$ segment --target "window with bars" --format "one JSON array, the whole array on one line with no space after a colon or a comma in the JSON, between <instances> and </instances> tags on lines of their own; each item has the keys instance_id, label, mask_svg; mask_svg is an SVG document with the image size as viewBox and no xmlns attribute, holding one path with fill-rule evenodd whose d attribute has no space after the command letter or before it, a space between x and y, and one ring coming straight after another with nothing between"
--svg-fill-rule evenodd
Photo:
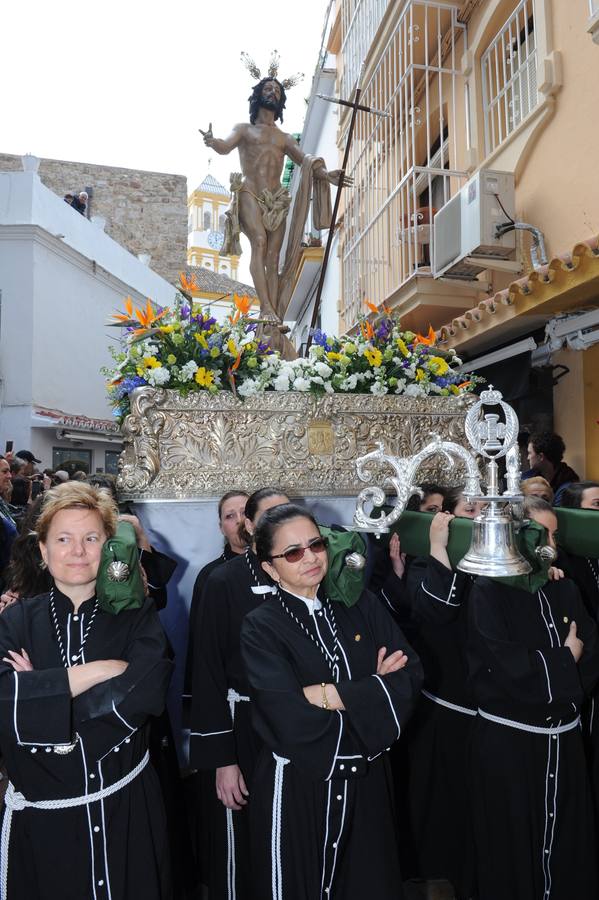
<instances>
[{"instance_id":1,"label":"window with bars","mask_svg":"<svg viewBox=\"0 0 599 900\"><path fill-rule=\"evenodd\" d=\"M343 303L343 327L350 328L364 311L364 299L377 303L388 300L415 275L432 277L434 213L450 199L465 180L465 173L456 169L458 132L456 110L465 87L459 61L466 45L466 28L458 19L459 7L431 0L408 0L363 89L362 101L367 105L389 113L389 117L361 115L357 119L348 165L355 187L346 194L342 243Z\"/></svg>"},{"instance_id":2,"label":"window with bars","mask_svg":"<svg viewBox=\"0 0 599 900\"><path fill-rule=\"evenodd\" d=\"M210 230L212 226L212 215L210 211L203 211L203 230Z\"/></svg>"},{"instance_id":3,"label":"window with bars","mask_svg":"<svg viewBox=\"0 0 599 900\"><path fill-rule=\"evenodd\" d=\"M362 65L386 10L389 4L389 0L342 0L342 43L341 52L343 59L343 71L341 83L341 96L349 99L355 86Z\"/></svg>"},{"instance_id":4,"label":"window with bars","mask_svg":"<svg viewBox=\"0 0 599 900\"><path fill-rule=\"evenodd\" d=\"M491 153L511 134L538 104L537 77L537 55L535 35L533 0L522 0L481 57L483 92L483 104L486 154Z\"/></svg>"}]
</instances>

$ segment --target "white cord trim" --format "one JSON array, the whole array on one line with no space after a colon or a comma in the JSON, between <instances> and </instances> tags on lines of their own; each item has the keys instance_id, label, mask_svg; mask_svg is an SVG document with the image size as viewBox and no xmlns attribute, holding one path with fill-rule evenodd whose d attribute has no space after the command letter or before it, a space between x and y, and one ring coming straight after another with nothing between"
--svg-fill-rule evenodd
<instances>
[{"instance_id":1,"label":"white cord trim","mask_svg":"<svg viewBox=\"0 0 599 900\"><path fill-rule=\"evenodd\" d=\"M149 750L133 770L122 778L106 788L77 797L38 801L28 801L23 794L15 790L13 784L9 782L5 797L5 811L0 840L0 900L7 900L8 868L11 826L13 814L26 808L33 808L47 811L84 806L104 799L123 789L141 773L149 761Z\"/></svg>"},{"instance_id":2,"label":"white cord trim","mask_svg":"<svg viewBox=\"0 0 599 900\"><path fill-rule=\"evenodd\" d=\"M128 730L132 733L137 729L128 723L125 719L118 711L113 700L112 703L113 710L116 716L118 717Z\"/></svg>"},{"instance_id":3,"label":"white cord trim","mask_svg":"<svg viewBox=\"0 0 599 900\"><path fill-rule=\"evenodd\" d=\"M385 589L381 589L381 595L385 601L392 612L395 613L396 611L394 606L389 599L386 594L384 590Z\"/></svg>"},{"instance_id":4,"label":"white cord trim","mask_svg":"<svg viewBox=\"0 0 599 900\"><path fill-rule=\"evenodd\" d=\"M325 780L329 781L334 771L338 756L341 740L343 729L343 717L340 711L336 710L339 717L339 732L338 737L337 744L331 768Z\"/></svg>"},{"instance_id":5,"label":"white cord trim","mask_svg":"<svg viewBox=\"0 0 599 900\"><path fill-rule=\"evenodd\" d=\"M233 816L233 811L227 807L226 814L227 836L227 888L228 900L236 900L236 863L235 840Z\"/></svg>"},{"instance_id":6,"label":"white cord trim","mask_svg":"<svg viewBox=\"0 0 599 900\"><path fill-rule=\"evenodd\" d=\"M398 732L397 736L399 739L401 732L401 728L392 702L391 697L384 683L381 678L378 674L374 674L373 676L381 685L384 691L387 696L389 703Z\"/></svg>"},{"instance_id":7,"label":"white cord trim","mask_svg":"<svg viewBox=\"0 0 599 900\"><path fill-rule=\"evenodd\" d=\"M462 605L459 603L454 603L447 599L441 598L436 595L427 589L423 582L421 582L421 588L430 596L440 602L446 605L459 608Z\"/></svg>"},{"instance_id":8,"label":"white cord trim","mask_svg":"<svg viewBox=\"0 0 599 900\"><path fill-rule=\"evenodd\" d=\"M228 729L226 730L207 733L203 733L194 731L190 732L190 736L206 737L232 733L233 729Z\"/></svg>"},{"instance_id":9,"label":"white cord trim","mask_svg":"<svg viewBox=\"0 0 599 900\"><path fill-rule=\"evenodd\" d=\"M431 693L422 688L421 693L430 700L453 711L475 717L477 714L477 710L475 709L464 707L443 699Z\"/></svg>"},{"instance_id":10,"label":"white cord trim","mask_svg":"<svg viewBox=\"0 0 599 900\"><path fill-rule=\"evenodd\" d=\"M547 683L548 695L548 701L550 704L553 700L549 675L547 664L542 652L538 649L537 652L541 658L545 671Z\"/></svg>"},{"instance_id":11,"label":"white cord trim","mask_svg":"<svg viewBox=\"0 0 599 900\"><path fill-rule=\"evenodd\" d=\"M15 686L13 706L13 720L16 739L18 746L56 746L55 742L45 742L37 741L31 742L21 741L18 729L17 720L18 698L18 687L19 683L18 678L18 673L13 670L14 682Z\"/></svg>"},{"instance_id":12,"label":"white cord trim","mask_svg":"<svg viewBox=\"0 0 599 900\"><path fill-rule=\"evenodd\" d=\"M484 711L479 708L477 713L482 717L495 723L534 734L549 735L558 735L572 730L580 725L580 715L570 722L564 725L546 727L538 726L507 719L493 715Z\"/></svg>"},{"instance_id":13,"label":"white cord trim","mask_svg":"<svg viewBox=\"0 0 599 900\"><path fill-rule=\"evenodd\" d=\"M272 753L276 762L274 778L271 842L272 876L272 900L284 900L282 873L281 848L281 821L284 768L290 760Z\"/></svg>"},{"instance_id":14,"label":"white cord trim","mask_svg":"<svg viewBox=\"0 0 599 900\"><path fill-rule=\"evenodd\" d=\"M87 806L86 810L88 822L88 829L90 842L91 860L92 883L94 900L97 900L96 887L95 851L90 810L89 806ZM85 750L83 740L80 738L79 744L83 763L85 783L87 786L88 782L88 776L87 763L85 755Z\"/></svg>"}]
</instances>

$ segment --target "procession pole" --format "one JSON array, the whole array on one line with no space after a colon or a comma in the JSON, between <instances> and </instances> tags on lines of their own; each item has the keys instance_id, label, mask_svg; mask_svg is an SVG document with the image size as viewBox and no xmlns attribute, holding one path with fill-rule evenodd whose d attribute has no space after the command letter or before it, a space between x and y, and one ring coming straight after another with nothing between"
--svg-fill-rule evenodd
<instances>
[{"instance_id":1,"label":"procession pole","mask_svg":"<svg viewBox=\"0 0 599 900\"><path fill-rule=\"evenodd\" d=\"M313 333L320 309L321 300L328 263L332 246L342 191L352 142L356 119L359 107L358 106L362 90L361 85L364 67L362 66L356 87L354 99L352 105L352 111L345 150L342 165L341 174L335 198L321 270L311 320L306 346L305 355L307 357L312 341Z\"/></svg>"}]
</instances>

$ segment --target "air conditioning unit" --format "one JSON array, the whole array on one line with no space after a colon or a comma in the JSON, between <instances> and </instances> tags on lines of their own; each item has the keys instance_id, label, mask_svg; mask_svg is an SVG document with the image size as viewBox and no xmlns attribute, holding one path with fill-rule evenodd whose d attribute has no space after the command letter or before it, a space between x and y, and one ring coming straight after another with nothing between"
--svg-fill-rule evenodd
<instances>
[{"instance_id":1,"label":"air conditioning unit","mask_svg":"<svg viewBox=\"0 0 599 900\"><path fill-rule=\"evenodd\" d=\"M496 227L509 221L508 216L515 218L515 194L513 174L482 169L466 183L459 192L444 205L434 217L434 252L433 273L436 278L441 276L472 281L483 270L496 268L519 272L520 266L512 261L516 258L516 237L513 231L500 237L496 237Z\"/></svg>"}]
</instances>

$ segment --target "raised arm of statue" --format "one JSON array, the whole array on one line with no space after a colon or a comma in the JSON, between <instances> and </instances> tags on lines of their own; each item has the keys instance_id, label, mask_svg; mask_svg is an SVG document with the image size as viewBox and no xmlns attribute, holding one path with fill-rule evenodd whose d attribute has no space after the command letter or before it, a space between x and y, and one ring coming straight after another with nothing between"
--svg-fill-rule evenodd
<instances>
[{"instance_id":1,"label":"raised arm of statue","mask_svg":"<svg viewBox=\"0 0 599 900\"><path fill-rule=\"evenodd\" d=\"M234 126L233 130L229 136L225 139L217 139L213 135L211 122L207 131L199 130L203 137L205 145L214 150L220 155L226 155L239 145L242 135L243 125L238 125Z\"/></svg>"}]
</instances>

